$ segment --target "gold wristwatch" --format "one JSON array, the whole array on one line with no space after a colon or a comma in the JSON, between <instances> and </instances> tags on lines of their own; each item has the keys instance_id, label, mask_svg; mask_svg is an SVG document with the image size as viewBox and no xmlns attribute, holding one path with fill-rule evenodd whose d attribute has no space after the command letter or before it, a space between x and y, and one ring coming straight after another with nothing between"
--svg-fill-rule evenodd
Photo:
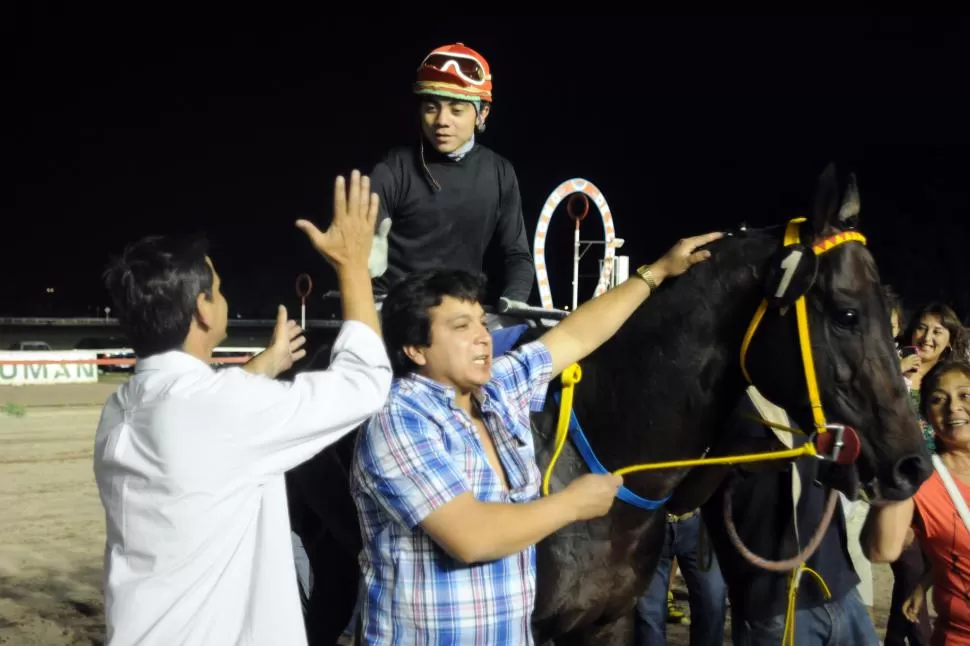
<instances>
[{"instance_id":1,"label":"gold wristwatch","mask_svg":"<svg viewBox=\"0 0 970 646\"><path fill-rule=\"evenodd\" d=\"M656 290L658 286L649 265L646 264L639 267L636 272L647 284L650 288L652 292Z\"/></svg>"}]
</instances>

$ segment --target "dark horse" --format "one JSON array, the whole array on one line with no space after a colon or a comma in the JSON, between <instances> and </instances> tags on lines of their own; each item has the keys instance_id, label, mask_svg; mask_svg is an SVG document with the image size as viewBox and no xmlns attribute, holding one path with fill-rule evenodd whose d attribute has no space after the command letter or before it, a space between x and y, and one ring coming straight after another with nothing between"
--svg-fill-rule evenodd
<instances>
[{"instance_id":1,"label":"dark horse","mask_svg":"<svg viewBox=\"0 0 970 646\"><path fill-rule=\"evenodd\" d=\"M748 324L764 295L766 278L778 263L784 227L743 231L709 245L713 257L660 288L614 337L581 363L583 378L575 390L574 410L599 460L610 470L628 465L735 452L717 432L748 386L740 369L740 349ZM820 256L814 281L805 282L811 345L823 407L828 420L857 428L864 447L855 468L876 497L894 501L911 496L930 473L929 459L900 374L875 261L864 245L850 242ZM538 587L534 619L537 643L616 645L633 643L633 605L647 587L658 558L664 520L663 508L648 512L619 500L605 517L568 526L537 545ZM346 481L353 436L290 473L295 525L312 543L308 548L323 596L319 604L311 603L312 620L322 631L310 637L317 643L331 643L349 619L358 575L356 558L361 542ZM814 427L792 308L769 309L748 349L747 366L755 385L803 428ZM831 165L820 176L812 213L799 232L806 245L857 224L858 196L854 183L841 183ZM658 499L674 492L690 469L638 472L625 476L625 485L644 498ZM545 410L533 416L538 463L543 471L550 460L558 411L554 380ZM553 472L552 492L588 470L572 443L567 442ZM707 499L717 483L691 491L693 507Z\"/></svg>"}]
</instances>

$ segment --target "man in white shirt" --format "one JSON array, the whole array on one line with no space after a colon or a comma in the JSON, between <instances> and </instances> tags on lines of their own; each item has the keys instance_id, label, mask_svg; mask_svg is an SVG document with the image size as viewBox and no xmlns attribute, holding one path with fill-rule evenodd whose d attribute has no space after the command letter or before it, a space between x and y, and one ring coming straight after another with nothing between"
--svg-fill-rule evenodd
<instances>
[{"instance_id":1,"label":"man in white shirt","mask_svg":"<svg viewBox=\"0 0 970 646\"><path fill-rule=\"evenodd\" d=\"M303 219L296 224L337 271L345 321L334 346L331 365L326 371L300 373L291 384L273 379L304 355L302 330L280 309L270 346L245 366L214 371L209 364L213 350L226 336L228 306L220 291L220 279L202 243L153 236L128 247L105 275L120 322L139 360L133 375L105 404L95 440L94 471L106 514L105 607L108 645L305 645L306 639L294 570L284 473L346 435L380 408L389 392L392 371L381 336L367 264L379 204L367 178L354 171L346 190L342 176L336 179L333 221L325 233Z\"/></svg>"}]
</instances>

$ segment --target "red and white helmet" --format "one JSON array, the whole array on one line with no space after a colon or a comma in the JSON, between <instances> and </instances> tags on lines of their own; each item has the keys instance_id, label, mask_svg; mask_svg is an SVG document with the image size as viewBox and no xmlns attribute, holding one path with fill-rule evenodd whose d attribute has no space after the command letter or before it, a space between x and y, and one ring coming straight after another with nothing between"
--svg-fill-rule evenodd
<instances>
[{"instance_id":1,"label":"red and white helmet","mask_svg":"<svg viewBox=\"0 0 970 646\"><path fill-rule=\"evenodd\" d=\"M461 43L455 43L437 48L427 55L417 70L417 79L413 87L415 94L432 95L461 100L477 100L492 103L492 80L488 63L479 53Z\"/></svg>"}]
</instances>

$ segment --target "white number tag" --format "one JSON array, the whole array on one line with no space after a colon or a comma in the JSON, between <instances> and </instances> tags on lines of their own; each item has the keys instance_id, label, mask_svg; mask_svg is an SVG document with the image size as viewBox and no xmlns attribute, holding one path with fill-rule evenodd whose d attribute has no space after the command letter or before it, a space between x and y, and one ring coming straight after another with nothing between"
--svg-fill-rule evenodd
<instances>
[{"instance_id":1,"label":"white number tag","mask_svg":"<svg viewBox=\"0 0 970 646\"><path fill-rule=\"evenodd\" d=\"M780 264L784 272L773 298L782 299L790 284L804 252L800 249L796 248L791 251Z\"/></svg>"}]
</instances>

